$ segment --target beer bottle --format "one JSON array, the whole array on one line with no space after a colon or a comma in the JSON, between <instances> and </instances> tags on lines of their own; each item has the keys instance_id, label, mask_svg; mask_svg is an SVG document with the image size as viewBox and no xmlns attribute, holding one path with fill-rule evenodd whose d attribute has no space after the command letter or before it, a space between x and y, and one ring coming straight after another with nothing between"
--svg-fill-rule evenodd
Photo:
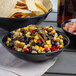
<instances>
[{"instance_id":1,"label":"beer bottle","mask_svg":"<svg viewBox=\"0 0 76 76\"><path fill-rule=\"evenodd\" d=\"M64 21L69 19L76 18L76 0L58 0L58 12L57 23L59 28L60 26L60 24Z\"/></svg>"}]
</instances>

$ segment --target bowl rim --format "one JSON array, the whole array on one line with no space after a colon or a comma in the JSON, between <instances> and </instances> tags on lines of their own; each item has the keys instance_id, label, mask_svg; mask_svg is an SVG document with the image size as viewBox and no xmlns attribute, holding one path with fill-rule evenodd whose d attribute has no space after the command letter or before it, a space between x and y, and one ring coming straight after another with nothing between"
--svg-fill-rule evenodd
<instances>
[{"instance_id":1,"label":"bowl rim","mask_svg":"<svg viewBox=\"0 0 76 76\"><path fill-rule=\"evenodd\" d=\"M76 20L76 18L72 18L74 19L69 19L61 23L61 27L63 30L65 32L73 36L76 36L76 35L73 34L65 30L64 29L63 27L65 26L63 25L69 22L73 22L70 20Z\"/></svg>"},{"instance_id":2,"label":"bowl rim","mask_svg":"<svg viewBox=\"0 0 76 76\"><path fill-rule=\"evenodd\" d=\"M26 19L37 18L48 14L52 11L52 7L47 13L41 15L29 17L19 18L12 18L0 17L0 18L5 19L14 19L12 20L17 19Z\"/></svg>"},{"instance_id":3,"label":"bowl rim","mask_svg":"<svg viewBox=\"0 0 76 76\"><path fill-rule=\"evenodd\" d=\"M58 52L63 51L63 49L67 47L70 43L70 40L68 36L61 32L56 30L56 31L67 38L67 44L62 48L56 51L51 52L47 53L34 53L22 52L18 52L17 50L13 50L5 45L3 42L4 37L8 35L7 34L3 36L2 40L2 44L6 49L7 47L7 49L10 53L11 51L17 53L25 55L25 54L34 55L46 55Z\"/></svg>"}]
</instances>

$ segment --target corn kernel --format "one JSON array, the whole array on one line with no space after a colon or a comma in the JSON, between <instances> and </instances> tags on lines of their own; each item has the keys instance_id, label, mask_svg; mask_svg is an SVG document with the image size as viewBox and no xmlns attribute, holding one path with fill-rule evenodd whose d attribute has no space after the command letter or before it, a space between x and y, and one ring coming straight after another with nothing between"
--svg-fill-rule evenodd
<instances>
[{"instance_id":1,"label":"corn kernel","mask_svg":"<svg viewBox=\"0 0 76 76\"><path fill-rule=\"evenodd\" d=\"M64 43L61 43L61 45L64 45Z\"/></svg>"},{"instance_id":2,"label":"corn kernel","mask_svg":"<svg viewBox=\"0 0 76 76\"><path fill-rule=\"evenodd\" d=\"M54 29L51 33L52 34L56 32Z\"/></svg>"},{"instance_id":3,"label":"corn kernel","mask_svg":"<svg viewBox=\"0 0 76 76\"><path fill-rule=\"evenodd\" d=\"M37 39L34 39L34 42L37 43Z\"/></svg>"},{"instance_id":4,"label":"corn kernel","mask_svg":"<svg viewBox=\"0 0 76 76\"><path fill-rule=\"evenodd\" d=\"M49 28L49 26L44 27L47 28Z\"/></svg>"},{"instance_id":5,"label":"corn kernel","mask_svg":"<svg viewBox=\"0 0 76 76\"><path fill-rule=\"evenodd\" d=\"M22 52L24 52L23 48L21 51Z\"/></svg>"},{"instance_id":6,"label":"corn kernel","mask_svg":"<svg viewBox=\"0 0 76 76\"><path fill-rule=\"evenodd\" d=\"M46 42L47 44L51 44L51 40L47 40Z\"/></svg>"},{"instance_id":7,"label":"corn kernel","mask_svg":"<svg viewBox=\"0 0 76 76\"><path fill-rule=\"evenodd\" d=\"M59 39L61 38L57 38L57 41L61 40Z\"/></svg>"},{"instance_id":8,"label":"corn kernel","mask_svg":"<svg viewBox=\"0 0 76 76\"><path fill-rule=\"evenodd\" d=\"M24 35L20 32L19 35L20 36Z\"/></svg>"},{"instance_id":9,"label":"corn kernel","mask_svg":"<svg viewBox=\"0 0 76 76\"><path fill-rule=\"evenodd\" d=\"M32 51L32 53L38 53L36 51Z\"/></svg>"},{"instance_id":10,"label":"corn kernel","mask_svg":"<svg viewBox=\"0 0 76 76\"><path fill-rule=\"evenodd\" d=\"M48 33L45 29L45 34L47 34Z\"/></svg>"},{"instance_id":11,"label":"corn kernel","mask_svg":"<svg viewBox=\"0 0 76 76\"><path fill-rule=\"evenodd\" d=\"M49 46L48 45L44 45L45 48Z\"/></svg>"},{"instance_id":12,"label":"corn kernel","mask_svg":"<svg viewBox=\"0 0 76 76\"><path fill-rule=\"evenodd\" d=\"M15 32L14 36L15 34L15 37L17 37L19 36L19 32Z\"/></svg>"},{"instance_id":13,"label":"corn kernel","mask_svg":"<svg viewBox=\"0 0 76 76\"><path fill-rule=\"evenodd\" d=\"M42 47L39 48L42 52L43 48Z\"/></svg>"},{"instance_id":14,"label":"corn kernel","mask_svg":"<svg viewBox=\"0 0 76 76\"><path fill-rule=\"evenodd\" d=\"M34 40L29 41L32 42L34 42Z\"/></svg>"},{"instance_id":15,"label":"corn kernel","mask_svg":"<svg viewBox=\"0 0 76 76\"><path fill-rule=\"evenodd\" d=\"M53 28L51 27L47 30L51 31Z\"/></svg>"},{"instance_id":16,"label":"corn kernel","mask_svg":"<svg viewBox=\"0 0 76 76\"><path fill-rule=\"evenodd\" d=\"M51 34L51 32L48 33Z\"/></svg>"},{"instance_id":17,"label":"corn kernel","mask_svg":"<svg viewBox=\"0 0 76 76\"><path fill-rule=\"evenodd\" d=\"M24 27L25 32L28 30L27 27Z\"/></svg>"},{"instance_id":18,"label":"corn kernel","mask_svg":"<svg viewBox=\"0 0 76 76\"><path fill-rule=\"evenodd\" d=\"M28 37L30 37L30 33L31 34L29 31L26 35Z\"/></svg>"},{"instance_id":19,"label":"corn kernel","mask_svg":"<svg viewBox=\"0 0 76 76\"><path fill-rule=\"evenodd\" d=\"M48 45L49 48L53 47L51 46L53 45Z\"/></svg>"},{"instance_id":20,"label":"corn kernel","mask_svg":"<svg viewBox=\"0 0 76 76\"><path fill-rule=\"evenodd\" d=\"M33 38L38 39L39 39L39 37L37 35Z\"/></svg>"},{"instance_id":21,"label":"corn kernel","mask_svg":"<svg viewBox=\"0 0 76 76\"><path fill-rule=\"evenodd\" d=\"M8 38L8 41L11 41L11 38Z\"/></svg>"},{"instance_id":22,"label":"corn kernel","mask_svg":"<svg viewBox=\"0 0 76 76\"><path fill-rule=\"evenodd\" d=\"M19 45L20 43L20 41L16 40L15 42L14 40L14 45Z\"/></svg>"},{"instance_id":23,"label":"corn kernel","mask_svg":"<svg viewBox=\"0 0 76 76\"><path fill-rule=\"evenodd\" d=\"M61 45L60 44L60 48L63 48L65 46Z\"/></svg>"},{"instance_id":24,"label":"corn kernel","mask_svg":"<svg viewBox=\"0 0 76 76\"><path fill-rule=\"evenodd\" d=\"M40 50L38 50L38 53L42 53L42 51Z\"/></svg>"},{"instance_id":25,"label":"corn kernel","mask_svg":"<svg viewBox=\"0 0 76 76\"><path fill-rule=\"evenodd\" d=\"M20 29L18 29L17 32L20 32Z\"/></svg>"},{"instance_id":26,"label":"corn kernel","mask_svg":"<svg viewBox=\"0 0 76 76\"><path fill-rule=\"evenodd\" d=\"M54 37L53 40L56 41L57 41L57 38Z\"/></svg>"},{"instance_id":27,"label":"corn kernel","mask_svg":"<svg viewBox=\"0 0 76 76\"><path fill-rule=\"evenodd\" d=\"M24 45L23 49L28 47L27 46L27 45Z\"/></svg>"},{"instance_id":28,"label":"corn kernel","mask_svg":"<svg viewBox=\"0 0 76 76\"><path fill-rule=\"evenodd\" d=\"M58 45L61 43L57 42L57 46Z\"/></svg>"},{"instance_id":29,"label":"corn kernel","mask_svg":"<svg viewBox=\"0 0 76 76\"><path fill-rule=\"evenodd\" d=\"M63 38L63 36L61 35L58 36L61 38Z\"/></svg>"},{"instance_id":30,"label":"corn kernel","mask_svg":"<svg viewBox=\"0 0 76 76\"><path fill-rule=\"evenodd\" d=\"M56 32L54 37L57 38L58 36L58 34Z\"/></svg>"},{"instance_id":31,"label":"corn kernel","mask_svg":"<svg viewBox=\"0 0 76 76\"><path fill-rule=\"evenodd\" d=\"M17 50L18 52L22 51L22 48L18 48Z\"/></svg>"},{"instance_id":32,"label":"corn kernel","mask_svg":"<svg viewBox=\"0 0 76 76\"><path fill-rule=\"evenodd\" d=\"M15 34L14 33L13 38L15 38Z\"/></svg>"},{"instance_id":33,"label":"corn kernel","mask_svg":"<svg viewBox=\"0 0 76 76\"><path fill-rule=\"evenodd\" d=\"M52 50L48 51L48 53L52 52L50 51Z\"/></svg>"},{"instance_id":34,"label":"corn kernel","mask_svg":"<svg viewBox=\"0 0 76 76\"><path fill-rule=\"evenodd\" d=\"M29 44L25 45L28 47L31 45Z\"/></svg>"},{"instance_id":35,"label":"corn kernel","mask_svg":"<svg viewBox=\"0 0 76 76\"><path fill-rule=\"evenodd\" d=\"M9 46L9 41L6 41L6 45Z\"/></svg>"},{"instance_id":36,"label":"corn kernel","mask_svg":"<svg viewBox=\"0 0 76 76\"><path fill-rule=\"evenodd\" d=\"M63 41L64 40L60 39L60 42L63 43Z\"/></svg>"},{"instance_id":37,"label":"corn kernel","mask_svg":"<svg viewBox=\"0 0 76 76\"><path fill-rule=\"evenodd\" d=\"M19 44L20 47L24 47L25 43L24 42L20 42L20 46Z\"/></svg>"},{"instance_id":38,"label":"corn kernel","mask_svg":"<svg viewBox=\"0 0 76 76\"><path fill-rule=\"evenodd\" d=\"M36 47L32 46L33 49L36 49L34 48Z\"/></svg>"},{"instance_id":39,"label":"corn kernel","mask_svg":"<svg viewBox=\"0 0 76 76\"><path fill-rule=\"evenodd\" d=\"M39 50L39 45L38 47L36 44L35 49Z\"/></svg>"}]
</instances>

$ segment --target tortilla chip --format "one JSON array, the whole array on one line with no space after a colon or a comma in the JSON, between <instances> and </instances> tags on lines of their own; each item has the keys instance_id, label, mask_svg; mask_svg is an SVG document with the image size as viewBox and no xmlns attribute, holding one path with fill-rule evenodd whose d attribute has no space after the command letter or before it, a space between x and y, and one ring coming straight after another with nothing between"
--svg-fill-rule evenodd
<instances>
[{"instance_id":1,"label":"tortilla chip","mask_svg":"<svg viewBox=\"0 0 76 76\"><path fill-rule=\"evenodd\" d=\"M17 9L13 9L10 14L9 17L13 16L12 15L16 13L21 13L26 14L33 13L31 11L27 10Z\"/></svg>"},{"instance_id":2,"label":"tortilla chip","mask_svg":"<svg viewBox=\"0 0 76 76\"><path fill-rule=\"evenodd\" d=\"M52 7L53 5L50 0L35 0L35 2L36 6L43 10L44 12L48 12Z\"/></svg>"},{"instance_id":3,"label":"tortilla chip","mask_svg":"<svg viewBox=\"0 0 76 76\"><path fill-rule=\"evenodd\" d=\"M10 13L14 8L17 2L17 0L0 0L0 17L7 17L11 14Z\"/></svg>"},{"instance_id":4,"label":"tortilla chip","mask_svg":"<svg viewBox=\"0 0 76 76\"><path fill-rule=\"evenodd\" d=\"M23 2L25 2L25 0L20 0Z\"/></svg>"},{"instance_id":5,"label":"tortilla chip","mask_svg":"<svg viewBox=\"0 0 76 76\"><path fill-rule=\"evenodd\" d=\"M29 10L30 10L36 14L37 15L41 15L45 13L44 11L39 8L35 5L35 0L25 0L27 6Z\"/></svg>"},{"instance_id":6,"label":"tortilla chip","mask_svg":"<svg viewBox=\"0 0 76 76\"><path fill-rule=\"evenodd\" d=\"M17 3L15 7L15 8L19 9L23 9L28 10L28 8L25 3L20 0L21 1L17 1Z\"/></svg>"},{"instance_id":7,"label":"tortilla chip","mask_svg":"<svg viewBox=\"0 0 76 76\"><path fill-rule=\"evenodd\" d=\"M18 3L15 5L20 6L25 6L26 5L25 2L24 2L20 0L16 2Z\"/></svg>"}]
</instances>

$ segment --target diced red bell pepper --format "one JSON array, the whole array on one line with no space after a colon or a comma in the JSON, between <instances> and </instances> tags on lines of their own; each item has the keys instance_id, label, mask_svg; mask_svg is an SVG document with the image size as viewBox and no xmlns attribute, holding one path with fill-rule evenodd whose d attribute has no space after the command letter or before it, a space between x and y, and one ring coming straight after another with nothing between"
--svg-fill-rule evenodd
<instances>
[{"instance_id":1,"label":"diced red bell pepper","mask_svg":"<svg viewBox=\"0 0 76 76\"><path fill-rule=\"evenodd\" d=\"M43 51L43 52L49 49L47 48L49 47L46 47Z\"/></svg>"},{"instance_id":2,"label":"diced red bell pepper","mask_svg":"<svg viewBox=\"0 0 76 76\"><path fill-rule=\"evenodd\" d=\"M20 48L20 46L17 46L17 48Z\"/></svg>"},{"instance_id":3,"label":"diced red bell pepper","mask_svg":"<svg viewBox=\"0 0 76 76\"><path fill-rule=\"evenodd\" d=\"M12 50L16 50L14 46L12 49Z\"/></svg>"},{"instance_id":4,"label":"diced red bell pepper","mask_svg":"<svg viewBox=\"0 0 76 76\"><path fill-rule=\"evenodd\" d=\"M56 48L54 46L49 49L52 51L56 51Z\"/></svg>"},{"instance_id":5,"label":"diced red bell pepper","mask_svg":"<svg viewBox=\"0 0 76 76\"><path fill-rule=\"evenodd\" d=\"M54 40L55 39L51 40L54 41Z\"/></svg>"},{"instance_id":6,"label":"diced red bell pepper","mask_svg":"<svg viewBox=\"0 0 76 76\"><path fill-rule=\"evenodd\" d=\"M37 39L37 42L41 42L41 39Z\"/></svg>"},{"instance_id":7,"label":"diced red bell pepper","mask_svg":"<svg viewBox=\"0 0 76 76\"><path fill-rule=\"evenodd\" d=\"M47 28L43 29L47 31L49 29Z\"/></svg>"},{"instance_id":8,"label":"diced red bell pepper","mask_svg":"<svg viewBox=\"0 0 76 76\"><path fill-rule=\"evenodd\" d=\"M25 28L20 28L23 29Z\"/></svg>"},{"instance_id":9,"label":"diced red bell pepper","mask_svg":"<svg viewBox=\"0 0 76 76\"><path fill-rule=\"evenodd\" d=\"M26 52L30 50L28 48L24 48L25 53Z\"/></svg>"},{"instance_id":10,"label":"diced red bell pepper","mask_svg":"<svg viewBox=\"0 0 76 76\"><path fill-rule=\"evenodd\" d=\"M61 46L57 45L56 49L59 49L60 47Z\"/></svg>"},{"instance_id":11,"label":"diced red bell pepper","mask_svg":"<svg viewBox=\"0 0 76 76\"><path fill-rule=\"evenodd\" d=\"M32 33L36 30L34 29L30 31L32 32L30 33Z\"/></svg>"}]
</instances>

